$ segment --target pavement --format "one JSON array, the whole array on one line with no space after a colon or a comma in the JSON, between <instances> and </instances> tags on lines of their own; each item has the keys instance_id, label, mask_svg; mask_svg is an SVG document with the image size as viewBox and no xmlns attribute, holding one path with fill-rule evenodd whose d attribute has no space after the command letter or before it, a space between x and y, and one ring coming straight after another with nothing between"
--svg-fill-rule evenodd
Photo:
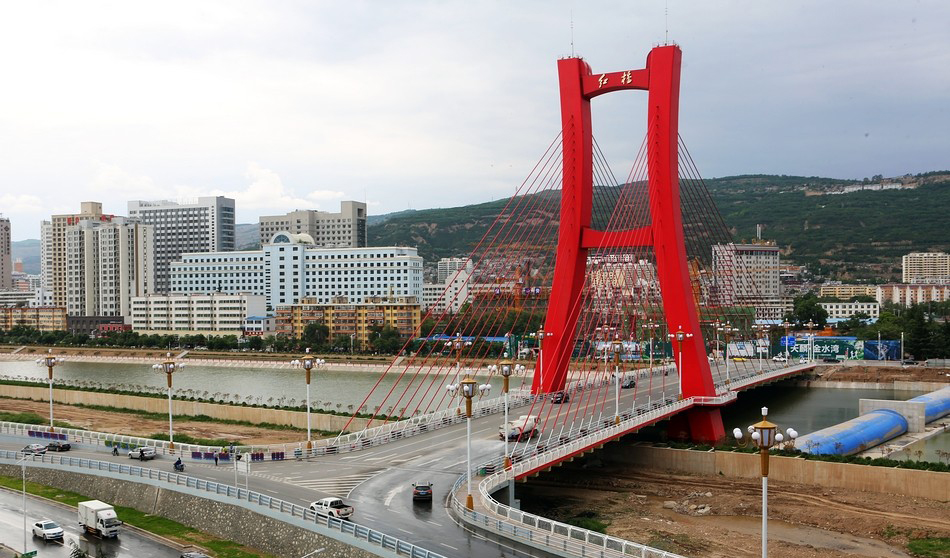
<instances>
[{"instance_id":1,"label":"pavement","mask_svg":"<svg viewBox=\"0 0 950 558\"><path fill-rule=\"evenodd\" d=\"M0 558L17 558L20 554L1 543L0 544Z\"/></svg>"}]
</instances>

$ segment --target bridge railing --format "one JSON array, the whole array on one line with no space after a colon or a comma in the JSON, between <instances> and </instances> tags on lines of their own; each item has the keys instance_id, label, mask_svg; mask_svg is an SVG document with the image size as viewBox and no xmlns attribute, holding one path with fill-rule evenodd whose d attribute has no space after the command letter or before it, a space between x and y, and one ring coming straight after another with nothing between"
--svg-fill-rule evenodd
<instances>
[{"instance_id":1,"label":"bridge railing","mask_svg":"<svg viewBox=\"0 0 950 558\"><path fill-rule=\"evenodd\" d=\"M400 539L350 521L317 514L308 508L256 492L225 484L141 466L119 464L89 459L44 455L24 455L19 452L0 450L0 463L15 465L21 457L26 465L103 476L120 476L132 482L140 482L228 503L302 527L352 546L363 548L380 556L388 557L393 556L415 558L446 558L441 555Z\"/></svg>"},{"instance_id":2,"label":"bridge railing","mask_svg":"<svg viewBox=\"0 0 950 558\"><path fill-rule=\"evenodd\" d=\"M474 472L489 475L478 484L479 502L489 513L470 510L456 497L467 477L463 474L456 482L452 491L452 507L464 521L504 536L522 541L529 545L576 556L596 556L604 558L638 556L642 558L683 558L678 555L637 543L591 531L512 508L493 499L491 494L520 475L537 470L547 464L597 445L604 440L617 436L638 426L651 423L671 414L693 406L697 403L691 399L668 401L664 405L642 412L630 413L617 425L610 416L610 424L588 434L571 439L559 436L556 444L548 449L539 445L532 456L515 461L510 469L505 469L502 457L479 465ZM600 420L602 426L606 421Z\"/></svg>"},{"instance_id":3,"label":"bridge railing","mask_svg":"<svg viewBox=\"0 0 950 558\"><path fill-rule=\"evenodd\" d=\"M39 443L47 443L54 440L67 441L74 443L81 443L112 448L114 446L125 449L145 446L155 448L158 454L174 454L170 450L168 441L158 440L118 434L92 431L79 429L56 427L54 432L49 432L49 427L45 425L26 424L9 422L0 422L0 434L23 437L34 438ZM187 455L193 452L205 453L216 452L219 448L215 447L180 443L175 442L175 451L181 455Z\"/></svg>"}]
</instances>

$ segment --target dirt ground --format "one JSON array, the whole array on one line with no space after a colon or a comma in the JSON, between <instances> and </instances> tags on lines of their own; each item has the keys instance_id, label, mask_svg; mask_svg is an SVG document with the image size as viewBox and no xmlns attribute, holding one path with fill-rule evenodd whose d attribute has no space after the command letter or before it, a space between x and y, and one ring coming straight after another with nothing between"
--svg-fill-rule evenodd
<instances>
[{"instance_id":1,"label":"dirt ground","mask_svg":"<svg viewBox=\"0 0 950 558\"><path fill-rule=\"evenodd\" d=\"M93 410L73 406L54 403L54 420L66 422L75 427L102 432L108 432L128 435L147 436L157 433L168 433L168 420L149 419L130 414ZM199 422L176 418L174 422L174 433L187 434L196 438L217 439L224 439L236 442L240 445L259 445L298 442L306 437L304 433L292 430L274 430L244 425L234 425L215 422ZM48 418L49 407L47 402L9 399L0 399L0 410L15 412L32 412Z\"/></svg>"},{"instance_id":2,"label":"dirt ground","mask_svg":"<svg viewBox=\"0 0 950 558\"><path fill-rule=\"evenodd\" d=\"M822 380L833 381L873 382L882 383L894 381L914 381L944 383L950 384L950 370L939 368L928 368L921 366L910 366L903 368L896 366L892 367L872 366L831 366L820 371Z\"/></svg>"},{"instance_id":3,"label":"dirt ground","mask_svg":"<svg viewBox=\"0 0 950 558\"><path fill-rule=\"evenodd\" d=\"M607 533L616 536L691 557L724 558L759 556L761 547L761 483L757 481L652 473L603 467L581 474L566 468L520 486L522 502L530 500L539 509L529 510L562 520L580 515L608 523ZM905 545L910 538L950 537L950 502L900 498L892 495L860 492L849 493L817 487L774 482L769 485L769 555L779 557L910 557Z\"/></svg>"}]
</instances>

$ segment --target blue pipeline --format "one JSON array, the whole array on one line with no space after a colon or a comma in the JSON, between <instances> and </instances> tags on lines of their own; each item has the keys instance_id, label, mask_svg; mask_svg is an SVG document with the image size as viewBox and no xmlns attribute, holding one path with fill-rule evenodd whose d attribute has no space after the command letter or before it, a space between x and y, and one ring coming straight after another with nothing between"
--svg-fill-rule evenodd
<instances>
[{"instance_id":1,"label":"blue pipeline","mask_svg":"<svg viewBox=\"0 0 950 558\"><path fill-rule=\"evenodd\" d=\"M940 390L913 398L908 401L913 402L924 402L926 405L925 418L925 422L929 423L940 418L950 413L950 385Z\"/></svg>"},{"instance_id":2,"label":"blue pipeline","mask_svg":"<svg viewBox=\"0 0 950 558\"><path fill-rule=\"evenodd\" d=\"M796 447L805 453L849 455L863 451L907 432L908 420L898 412L887 409L878 409L846 422L823 429L804 436L797 441Z\"/></svg>"}]
</instances>

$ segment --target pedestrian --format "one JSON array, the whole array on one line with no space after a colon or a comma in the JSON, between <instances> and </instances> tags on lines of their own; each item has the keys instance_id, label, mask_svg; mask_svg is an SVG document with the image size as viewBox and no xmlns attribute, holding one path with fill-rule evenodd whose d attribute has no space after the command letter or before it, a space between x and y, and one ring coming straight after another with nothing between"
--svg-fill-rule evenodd
<instances>
[{"instance_id":1,"label":"pedestrian","mask_svg":"<svg viewBox=\"0 0 950 558\"><path fill-rule=\"evenodd\" d=\"M145 461L145 457L144 453L145 453L143 448L140 448L139 451L139 457L140 461Z\"/></svg>"},{"instance_id":2,"label":"pedestrian","mask_svg":"<svg viewBox=\"0 0 950 558\"><path fill-rule=\"evenodd\" d=\"M216 467L218 464L218 455L216 452L214 455L214 460Z\"/></svg>"},{"instance_id":3,"label":"pedestrian","mask_svg":"<svg viewBox=\"0 0 950 558\"><path fill-rule=\"evenodd\" d=\"M118 456L118 447L117 445L113 445L113 449L112 452L113 456Z\"/></svg>"}]
</instances>

